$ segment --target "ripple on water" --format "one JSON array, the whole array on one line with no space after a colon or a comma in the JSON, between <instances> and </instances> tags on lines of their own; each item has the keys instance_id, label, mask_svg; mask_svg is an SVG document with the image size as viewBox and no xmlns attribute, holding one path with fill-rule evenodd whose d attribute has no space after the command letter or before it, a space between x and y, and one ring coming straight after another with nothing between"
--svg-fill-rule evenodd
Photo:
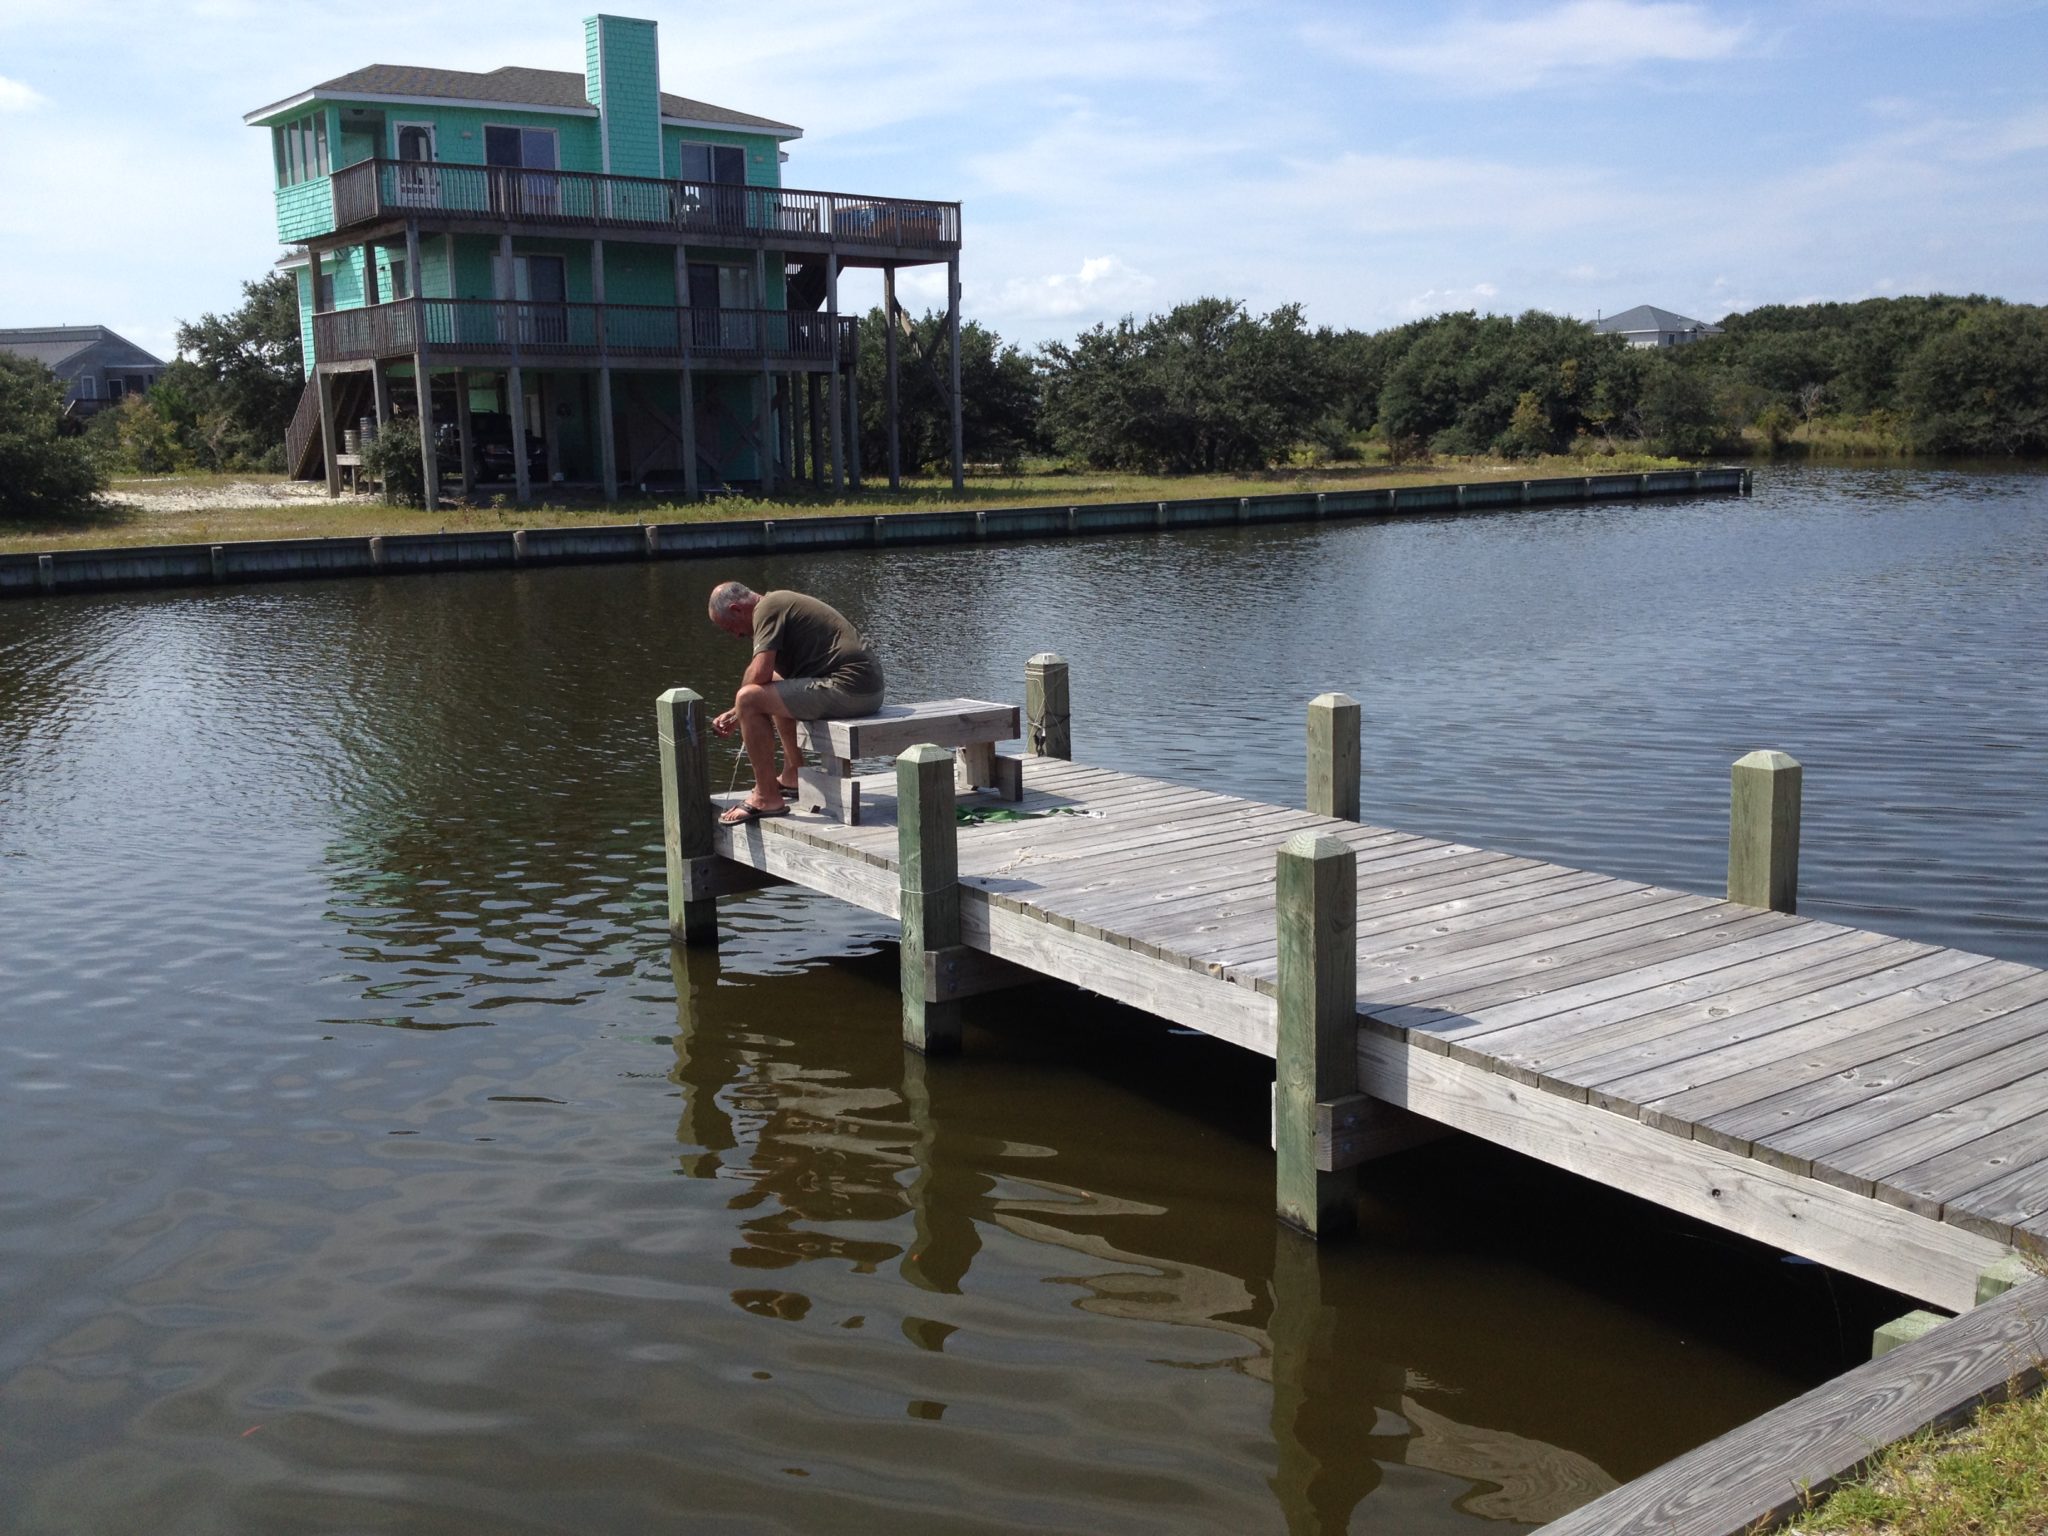
<instances>
[{"instance_id":1,"label":"ripple on water","mask_svg":"<svg viewBox=\"0 0 2048 1536\"><path fill-rule=\"evenodd\" d=\"M676 967L667 948L647 699L678 681L715 691L744 658L698 619L714 569L681 563L16 603L0 616L0 1399L9 1409L0 1494L24 1531L126 1528L202 1512L221 1531L787 1529L1203 1531L1367 1527L1431 1533L1545 1519L1839 1369L1886 1299L1478 1148L1432 1150L1367 1184L1372 1245L1306 1254L1271 1228L1265 1075L1234 1053L1044 987L987 1003L963 1061L928 1067L899 1049L891 924L790 889L727 904L722 954ZM826 594L877 638L899 693L1013 695L1023 656L1056 648L1074 664L1077 747L1085 758L1282 801L1298 797L1301 700L1340 687L1365 705L1368 815L1401 826L1706 892L1721 882L1729 761L1767 743L1806 763L1804 911L2048 965L2048 710L2045 479L1925 471L1761 472L1755 498L732 563L732 576ZM1717 1298L1739 1285L1779 1334L1740 1333Z\"/></svg>"}]
</instances>

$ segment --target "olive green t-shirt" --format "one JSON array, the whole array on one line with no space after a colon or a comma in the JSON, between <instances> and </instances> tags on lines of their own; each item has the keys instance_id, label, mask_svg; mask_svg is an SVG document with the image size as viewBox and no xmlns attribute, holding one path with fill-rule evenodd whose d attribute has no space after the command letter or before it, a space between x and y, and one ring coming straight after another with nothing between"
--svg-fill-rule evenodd
<instances>
[{"instance_id":1,"label":"olive green t-shirt","mask_svg":"<svg viewBox=\"0 0 2048 1536\"><path fill-rule=\"evenodd\" d=\"M776 652L776 670L785 678L832 678L860 691L882 687L880 665L864 638L840 612L818 599L791 590L775 590L764 594L753 613L753 653Z\"/></svg>"}]
</instances>

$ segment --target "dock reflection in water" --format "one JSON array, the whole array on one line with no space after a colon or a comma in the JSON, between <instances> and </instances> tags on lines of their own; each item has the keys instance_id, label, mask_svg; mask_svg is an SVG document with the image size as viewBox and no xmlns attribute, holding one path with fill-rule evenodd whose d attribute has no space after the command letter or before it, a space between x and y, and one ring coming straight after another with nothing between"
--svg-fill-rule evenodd
<instances>
[{"instance_id":1,"label":"dock reflection in water","mask_svg":"<svg viewBox=\"0 0 2048 1536\"><path fill-rule=\"evenodd\" d=\"M905 1421L941 1422L968 1442L946 1450L1031 1501L1015 1517L1046 1529L1349 1529L1368 1507L1371 1528L1464 1531L1472 1518L1539 1525L1615 1485L1597 1455L1631 1470L1656 1455L1614 1416L1584 1452L1542 1437L1584 1427L1587 1406L1642 1395L1656 1365L1566 1342L1615 1326L1601 1305L1534 1275L1502 1288L1498 1260L1469 1251L1323 1251L1265 1218L1271 1168L1250 1132L1265 1102L1265 1072L1221 1047L1043 986L1002 1002L963 1060L931 1063L893 1049L893 965L841 962L764 982L726 972L714 954L676 951L675 1081L684 1099L677 1135L690 1176L728 1182L742 1240L730 1260L750 1277L730 1298L746 1314L808 1325L821 1342L801 1350L797 1398L848 1410L814 1423L799 1411L759 1428L803 1462L875 1467L919 1452L870 1397L888 1383ZM1502 1334L1537 1376L1500 1401L1486 1380L1484 1418L1472 1422L1473 1370L1492 1375ZM1398 1190L1418 1169L1388 1168L1385 1226L1427 1218L1428 1194ZM1081 1053L1129 1084L1106 1103L1063 1063ZM1496 1235L1517 1224L1499 1196L1466 1194L1469 1211ZM1570 1194L1569 1183L1533 1169L1508 1195ZM1171 1101L1192 1072L1208 1085L1198 1113ZM1659 1350L1673 1371L1701 1363L1667 1337ZM861 1287L856 1280L887 1269L910 1289ZM857 980L867 1005L849 1019L843 1001ZM809 1028L831 998L839 1020ZM1733 1407L1700 1405L1702 1424Z\"/></svg>"}]
</instances>

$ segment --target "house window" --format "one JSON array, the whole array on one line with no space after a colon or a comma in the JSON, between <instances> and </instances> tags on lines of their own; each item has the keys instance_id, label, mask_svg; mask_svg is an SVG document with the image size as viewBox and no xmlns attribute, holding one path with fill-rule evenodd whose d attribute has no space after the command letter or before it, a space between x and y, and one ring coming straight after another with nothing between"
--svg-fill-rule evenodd
<instances>
[{"instance_id":1,"label":"house window","mask_svg":"<svg viewBox=\"0 0 2048 1536\"><path fill-rule=\"evenodd\" d=\"M551 175L512 175L512 171L552 172L558 168L558 145L555 130L488 124L484 127L486 162L492 169L490 184L494 212L545 216L559 212L560 194L557 178Z\"/></svg>"},{"instance_id":2,"label":"house window","mask_svg":"<svg viewBox=\"0 0 2048 1536\"><path fill-rule=\"evenodd\" d=\"M409 274L406 259L394 257L389 261L389 297L393 301L412 297L408 284Z\"/></svg>"},{"instance_id":3,"label":"house window","mask_svg":"<svg viewBox=\"0 0 2048 1536\"><path fill-rule=\"evenodd\" d=\"M77 397L84 400L96 400L98 396L97 379L95 374L83 373L77 377L76 388Z\"/></svg>"},{"instance_id":4,"label":"house window","mask_svg":"<svg viewBox=\"0 0 2048 1536\"><path fill-rule=\"evenodd\" d=\"M317 312L331 312L335 307L335 279L333 273L321 269L314 275L314 307Z\"/></svg>"},{"instance_id":5,"label":"house window","mask_svg":"<svg viewBox=\"0 0 2048 1536\"><path fill-rule=\"evenodd\" d=\"M679 180L739 185L745 182L745 152L737 147L685 140L679 144L680 158Z\"/></svg>"},{"instance_id":6,"label":"house window","mask_svg":"<svg viewBox=\"0 0 2048 1536\"><path fill-rule=\"evenodd\" d=\"M324 109L273 129L279 186L290 186L328 175L329 165L326 114Z\"/></svg>"},{"instance_id":7,"label":"house window","mask_svg":"<svg viewBox=\"0 0 2048 1536\"><path fill-rule=\"evenodd\" d=\"M486 164L493 166L552 170L558 168L557 139L555 130L493 125L485 125Z\"/></svg>"},{"instance_id":8,"label":"house window","mask_svg":"<svg viewBox=\"0 0 2048 1536\"><path fill-rule=\"evenodd\" d=\"M118 401L124 398L125 390L124 381L118 377L110 377L108 381L108 401Z\"/></svg>"}]
</instances>

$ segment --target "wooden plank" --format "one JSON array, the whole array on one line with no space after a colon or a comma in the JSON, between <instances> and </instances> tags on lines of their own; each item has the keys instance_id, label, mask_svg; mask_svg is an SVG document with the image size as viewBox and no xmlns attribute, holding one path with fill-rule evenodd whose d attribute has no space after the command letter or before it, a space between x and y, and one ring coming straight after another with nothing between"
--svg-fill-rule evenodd
<instances>
[{"instance_id":1,"label":"wooden plank","mask_svg":"<svg viewBox=\"0 0 2048 1536\"><path fill-rule=\"evenodd\" d=\"M1817 1175L1869 1176L1876 1197L1927 1216L1941 1217L1944 1207L1975 1189L2048 1158L2048 1074L2036 1074L1930 1115L1919 1124L1884 1134L1872 1140L1814 1160Z\"/></svg>"},{"instance_id":2,"label":"wooden plank","mask_svg":"<svg viewBox=\"0 0 2048 1536\"><path fill-rule=\"evenodd\" d=\"M1832 983L1877 971L1929 950L1872 934L1842 934L1715 972L1667 984L1650 996L1627 996L1560 1015L1549 1015L1466 1036L1467 1044L1486 1051L1521 1080L1583 1100L1587 1087L1579 1063L1649 1041L1696 1023L1728 1017L1810 994ZM1481 1022L1491 1021L1491 1010L1478 1014Z\"/></svg>"},{"instance_id":3,"label":"wooden plank","mask_svg":"<svg viewBox=\"0 0 2048 1536\"><path fill-rule=\"evenodd\" d=\"M1973 1189L1944 1205L1943 1221L2000 1241L2011 1242L2043 1255L2048 1250L2048 1157L2041 1157L2017 1167L1999 1179Z\"/></svg>"},{"instance_id":4,"label":"wooden plank","mask_svg":"<svg viewBox=\"0 0 2048 1536\"><path fill-rule=\"evenodd\" d=\"M1017 739L1022 734L1018 706L985 701L956 699L886 706L867 717L798 723L806 747L824 754L852 758L891 756L917 744L933 744L953 748L975 743Z\"/></svg>"},{"instance_id":5,"label":"wooden plank","mask_svg":"<svg viewBox=\"0 0 2048 1536\"><path fill-rule=\"evenodd\" d=\"M1973 1304L1977 1274L2005 1255L2004 1244L1698 1143L1681 1141L1631 1118L1519 1085L1480 1066L1415 1049L1399 1041L1361 1030L1359 1090L1455 1128L1715 1225L1885 1285L1930 1304L1954 1310Z\"/></svg>"},{"instance_id":6,"label":"wooden plank","mask_svg":"<svg viewBox=\"0 0 2048 1536\"><path fill-rule=\"evenodd\" d=\"M1361 903L1360 936L1364 937L1415 921L1428 914L1476 912L1526 899L1530 894L1569 886L1607 883L1610 878L1581 872L1558 873L1554 867L1512 857L1494 861L1476 855L1429 867L1428 877L1411 879L1376 893L1372 901ZM1224 972L1248 980L1270 979L1274 951L1269 943L1221 934L1205 944L1203 964L1214 973Z\"/></svg>"},{"instance_id":7,"label":"wooden plank","mask_svg":"<svg viewBox=\"0 0 2048 1536\"><path fill-rule=\"evenodd\" d=\"M1714 1137L1742 1151L1745 1144L1764 1142L1772 1159L1801 1159L1782 1164L1800 1172L1811 1153L1865 1139L1895 1125L1911 1124L1930 1111L2048 1067L2048 1001L2027 998L2048 988L2031 982L2000 989L2011 1007L1974 1023L1964 1023L1998 994L1985 994L1905 1021L1866 1038L1887 1048L1899 1045L1898 1035L1911 1031L1910 1044L1854 1066L1809 1075L1807 1062L1756 1076L1757 1085L1774 1091L1714 1118Z\"/></svg>"},{"instance_id":8,"label":"wooden plank","mask_svg":"<svg viewBox=\"0 0 2048 1536\"><path fill-rule=\"evenodd\" d=\"M1033 983L1039 979L1035 973L974 948L958 944L925 951L925 990L929 1002L945 1002Z\"/></svg>"},{"instance_id":9,"label":"wooden plank","mask_svg":"<svg viewBox=\"0 0 2048 1536\"><path fill-rule=\"evenodd\" d=\"M1035 917L997 907L963 887L963 940L1001 958L1270 1057L1274 1054L1273 1001L1251 989L1220 982L1115 945L1060 929Z\"/></svg>"},{"instance_id":10,"label":"wooden plank","mask_svg":"<svg viewBox=\"0 0 2048 1536\"><path fill-rule=\"evenodd\" d=\"M1643 991L1653 982L1645 978L1660 961L1693 957L1738 938L1778 931L1791 920L1773 915L1775 921L1735 915L1747 909L1708 906L1655 925L1652 929L1566 947L1564 951L1527 956L1441 978L1424 966L1402 978L1373 983L1371 1012L1383 1021L1401 1023L1420 1018L1441 1021L1445 1014L1458 1015L1460 1024L1445 1027L1461 1031L1477 1027L1468 1017L1473 1009L1516 999L1558 1004L1552 1012L1590 997L1560 1001L1559 994L1575 984L1621 979L1627 991Z\"/></svg>"},{"instance_id":11,"label":"wooden plank","mask_svg":"<svg viewBox=\"0 0 2048 1536\"><path fill-rule=\"evenodd\" d=\"M1126 941L1147 952L1173 957L1192 968L1213 970L1212 957L1224 946L1251 945L1263 953L1270 978L1277 976L1277 951L1265 935L1272 922L1272 885L1268 882L1233 885L1225 890L1152 901L1095 919L1076 920L1119 926ZM1375 869L1387 864L1399 866L1381 878L1390 879L1410 870L1442 864L1453 850L1441 847L1372 863ZM1356 896L1363 902L1375 888L1361 877Z\"/></svg>"},{"instance_id":12,"label":"wooden plank","mask_svg":"<svg viewBox=\"0 0 2048 1536\"><path fill-rule=\"evenodd\" d=\"M1804 1507L1810 1498L1851 1477L1885 1446L1928 1429L1957 1424L1984 1401L2034 1389L2042 1377L2037 1363L2048 1354L2048 1337L2041 1320L2048 1307L2048 1284L2033 1282L2016 1288L1595 1500L1544 1528L1546 1536L1733 1536L1770 1526Z\"/></svg>"},{"instance_id":13,"label":"wooden plank","mask_svg":"<svg viewBox=\"0 0 2048 1536\"><path fill-rule=\"evenodd\" d=\"M1278 837L1272 828L1256 827L1224 846L1204 845L1192 854L1183 852L1164 865L1145 859L1116 863L1086 883L1046 891L1043 898L1065 920L1094 919L1104 914L1128 914L1132 920L1166 921L1184 910L1201 911L1232 900L1254 899L1270 913L1273 856L1289 837L1301 833L1326 836L1322 824L1285 822ZM1371 873L1404 869L1443 857L1448 846L1392 834L1351 848L1361 870Z\"/></svg>"},{"instance_id":14,"label":"wooden plank","mask_svg":"<svg viewBox=\"0 0 2048 1536\"><path fill-rule=\"evenodd\" d=\"M1800 1004L1711 1022L1661 1037L1653 1044L1659 1058L1646 1068L1635 1064L1623 1071L1612 1058L1596 1058L1602 1065L1587 1064L1586 1082L1600 1087L1606 1107L1641 1106L1690 1090L1694 1105L1711 1106L1716 1102L1709 1086L1766 1063L1777 1063L1797 1053L1802 1042L1823 1044L1939 1006L1983 968L1981 960L1951 951L1936 951L1874 976L1840 984L1801 1000ZM1745 1103L1749 1089L1747 1084L1727 1090ZM1702 1116L1682 1116L1688 1124Z\"/></svg>"},{"instance_id":15,"label":"wooden plank","mask_svg":"<svg viewBox=\"0 0 2048 1536\"><path fill-rule=\"evenodd\" d=\"M1535 950L1580 937L1596 936L1591 930L1596 923L1619 927L1656 920L1658 909L1639 910L1647 900L1672 894L1625 882L1594 880L1565 888L1533 887L1547 894L1469 917L1454 925L1439 918L1409 914L1379 919L1374 932L1360 937L1360 972L1364 985L1375 974L1391 974L1427 962L1440 964L1446 972L1459 965L1480 965L1499 956L1470 946L1495 943L1502 954L1519 945ZM1242 967L1246 974L1268 975L1271 963L1262 961Z\"/></svg>"},{"instance_id":16,"label":"wooden plank","mask_svg":"<svg viewBox=\"0 0 2048 1536\"><path fill-rule=\"evenodd\" d=\"M2037 976L1869 1031L1829 1049L1802 1054L1797 1061L1771 1062L1740 1075L1752 1096L1703 1117L1684 1094L1656 1106L1689 1115L1698 1123L1695 1132L1739 1152L1763 1142L1770 1158L1798 1172L1806 1171L1801 1149L1820 1146L1854 1123L1870 1135L1890 1124L1908 1122L1931 1109L2048 1064L2048 977ZM1735 1078L1714 1086L1734 1090Z\"/></svg>"},{"instance_id":17,"label":"wooden plank","mask_svg":"<svg viewBox=\"0 0 2048 1536\"><path fill-rule=\"evenodd\" d=\"M1452 1027L1441 1022L1442 1008L1367 1008L1378 1021L1394 1027L1407 1027L1408 1020L1438 1020L1438 1032L1455 1027L1459 1037L1482 1049L1481 1038L1507 1025L1584 1010L1620 998L1621 1014L1661 1005L1664 999L1653 995L1668 984L1703 977L1787 949L1821 941L1829 935L1774 914L1771 919L1720 925L1719 938L1763 936L1763 942L1748 944L1734 951L1704 954L1668 944L1659 947L1659 956L1630 956L1619 971L1610 969L1581 981L1571 977L1556 977L1559 984L1547 989L1528 984L1496 985L1461 1000L1456 1008L1465 1022ZM1659 957L1667 951L1672 955L1668 963Z\"/></svg>"}]
</instances>

